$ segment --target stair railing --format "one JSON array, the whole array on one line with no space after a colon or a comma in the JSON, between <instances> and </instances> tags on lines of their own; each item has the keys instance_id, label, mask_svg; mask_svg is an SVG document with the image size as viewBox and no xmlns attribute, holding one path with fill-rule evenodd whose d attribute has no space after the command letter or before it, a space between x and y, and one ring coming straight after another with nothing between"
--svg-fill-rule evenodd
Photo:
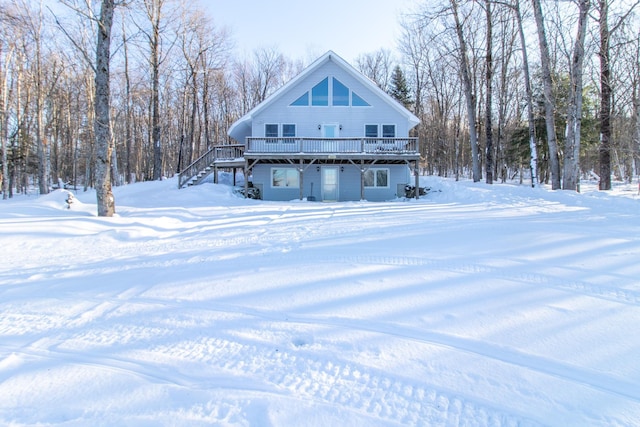
<instances>
[{"instance_id":1,"label":"stair railing","mask_svg":"<svg viewBox=\"0 0 640 427\"><path fill-rule=\"evenodd\" d=\"M233 145L217 145L213 147L193 162L178 174L179 188L182 188L184 185L201 172L212 165L217 161L242 159L244 152L244 144L235 144Z\"/></svg>"},{"instance_id":2,"label":"stair railing","mask_svg":"<svg viewBox=\"0 0 640 427\"><path fill-rule=\"evenodd\" d=\"M187 182L208 166L212 164L215 160L216 151L216 147L213 147L180 172L178 178L179 182L178 188L182 188Z\"/></svg>"}]
</instances>

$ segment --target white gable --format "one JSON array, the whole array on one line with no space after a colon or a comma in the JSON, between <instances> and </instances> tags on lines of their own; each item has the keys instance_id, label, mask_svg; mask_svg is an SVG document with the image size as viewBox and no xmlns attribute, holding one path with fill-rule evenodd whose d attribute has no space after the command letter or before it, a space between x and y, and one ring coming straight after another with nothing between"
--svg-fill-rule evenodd
<instances>
[{"instance_id":1,"label":"white gable","mask_svg":"<svg viewBox=\"0 0 640 427\"><path fill-rule=\"evenodd\" d=\"M354 135L349 136L361 136L365 122L393 122L400 121L400 133L404 134L420 122L418 118L378 87L369 79L354 68L333 52L329 51L304 70L297 76L237 121L230 127L228 134L237 141L242 142L249 136L260 136L260 131L265 122L286 123L299 123L299 136L318 136L311 133L314 127L327 120L332 121L340 120L340 125L344 121ZM323 108L331 106L339 111Z\"/></svg>"}]
</instances>

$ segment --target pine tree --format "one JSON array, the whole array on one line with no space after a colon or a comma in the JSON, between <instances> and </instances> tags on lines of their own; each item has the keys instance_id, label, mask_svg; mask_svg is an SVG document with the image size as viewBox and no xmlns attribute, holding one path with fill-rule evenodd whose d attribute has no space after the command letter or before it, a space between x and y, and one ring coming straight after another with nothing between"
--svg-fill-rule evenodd
<instances>
[{"instance_id":1,"label":"pine tree","mask_svg":"<svg viewBox=\"0 0 640 427\"><path fill-rule=\"evenodd\" d=\"M413 104L413 100L411 98L410 90L407 83L405 76L400 66L396 65L392 74L391 79L391 87L389 93L392 97L401 103L405 108L410 109Z\"/></svg>"}]
</instances>

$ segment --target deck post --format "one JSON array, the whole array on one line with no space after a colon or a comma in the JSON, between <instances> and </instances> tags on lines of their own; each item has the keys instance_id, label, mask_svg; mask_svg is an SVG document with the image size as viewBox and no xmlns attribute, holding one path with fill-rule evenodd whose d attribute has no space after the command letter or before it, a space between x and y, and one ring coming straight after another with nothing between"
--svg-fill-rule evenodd
<instances>
[{"instance_id":1,"label":"deck post","mask_svg":"<svg viewBox=\"0 0 640 427\"><path fill-rule=\"evenodd\" d=\"M361 201L365 200L364 193L365 183L364 172L365 174L364 164L364 160L361 160L360 170L361 186Z\"/></svg>"},{"instance_id":2,"label":"deck post","mask_svg":"<svg viewBox=\"0 0 640 427\"><path fill-rule=\"evenodd\" d=\"M304 173L304 167L303 159L299 159L299 169L298 167L299 174L299 182L300 192L299 196L301 201L303 200L304 188L304 179L303 181Z\"/></svg>"},{"instance_id":3,"label":"deck post","mask_svg":"<svg viewBox=\"0 0 640 427\"><path fill-rule=\"evenodd\" d=\"M249 161L245 159L244 174L244 190L245 198L247 198L249 185L248 170L249 172Z\"/></svg>"},{"instance_id":4,"label":"deck post","mask_svg":"<svg viewBox=\"0 0 640 427\"><path fill-rule=\"evenodd\" d=\"M415 198L418 199L419 199L419 194L420 190L419 185L419 163L417 160L415 163L414 173L415 177Z\"/></svg>"}]
</instances>

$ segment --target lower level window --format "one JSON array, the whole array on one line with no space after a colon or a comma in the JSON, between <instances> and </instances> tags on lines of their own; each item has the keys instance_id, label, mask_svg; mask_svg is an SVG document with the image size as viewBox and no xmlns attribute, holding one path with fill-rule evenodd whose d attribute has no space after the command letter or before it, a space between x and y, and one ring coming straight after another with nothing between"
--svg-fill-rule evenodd
<instances>
[{"instance_id":1,"label":"lower level window","mask_svg":"<svg viewBox=\"0 0 640 427\"><path fill-rule=\"evenodd\" d=\"M366 187L389 188L389 169L377 168L370 168L365 172L364 177L364 186Z\"/></svg>"},{"instance_id":2,"label":"lower level window","mask_svg":"<svg viewBox=\"0 0 640 427\"><path fill-rule=\"evenodd\" d=\"M299 188L299 176L298 171L294 168L271 168L271 177L272 187L293 188Z\"/></svg>"}]
</instances>

